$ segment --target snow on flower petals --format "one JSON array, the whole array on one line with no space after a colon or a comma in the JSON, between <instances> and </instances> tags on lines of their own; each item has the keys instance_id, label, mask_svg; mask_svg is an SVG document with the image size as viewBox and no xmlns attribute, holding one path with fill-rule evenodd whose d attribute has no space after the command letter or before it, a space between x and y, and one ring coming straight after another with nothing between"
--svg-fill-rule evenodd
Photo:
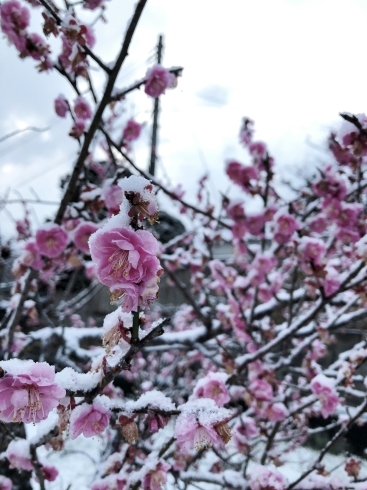
<instances>
[{"instance_id":1,"label":"snow on flower petals","mask_svg":"<svg viewBox=\"0 0 367 490\"><path fill-rule=\"evenodd\" d=\"M48 223L43 226L37 230L36 235L36 242L39 252L43 255L49 258L54 258L60 255L65 249L68 243L69 238L67 232L60 226L54 223Z\"/></svg>"},{"instance_id":2,"label":"snow on flower petals","mask_svg":"<svg viewBox=\"0 0 367 490\"><path fill-rule=\"evenodd\" d=\"M83 403L75 408L72 413L70 419L70 429L71 439L74 439L82 434L86 437L92 437L101 433L108 427L110 416L110 411L97 399L91 404Z\"/></svg>"},{"instance_id":3,"label":"snow on flower petals","mask_svg":"<svg viewBox=\"0 0 367 490\"><path fill-rule=\"evenodd\" d=\"M280 472L275 469L271 468L267 466L258 465L252 469L250 479L250 486L251 490L266 490L270 489L275 490L283 490L287 485L287 480Z\"/></svg>"},{"instance_id":4,"label":"snow on flower petals","mask_svg":"<svg viewBox=\"0 0 367 490\"><path fill-rule=\"evenodd\" d=\"M334 380L331 379L322 374L318 374L317 376L313 378L310 385L313 393L318 397L320 401L322 406L321 413L324 418L326 418L334 412L337 407L339 403L339 398L334 386Z\"/></svg>"},{"instance_id":5,"label":"snow on flower petals","mask_svg":"<svg viewBox=\"0 0 367 490\"><path fill-rule=\"evenodd\" d=\"M220 408L226 403L230 402L230 397L227 388L225 384L229 376L225 373L219 373L210 373L205 377L199 380L195 388L193 393L195 398L212 398Z\"/></svg>"},{"instance_id":6,"label":"snow on flower petals","mask_svg":"<svg viewBox=\"0 0 367 490\"><path fill-rule=\"evenodd\" d=\"M181 412L176 421L175 432L175 436L179 445L184 448L189 449L193 447L197 450L212 446L220 448L230 440L231 436L230 429L227 423L231 416L231 411L224 408L218 408L213 400L204 398L190 401L180 407Z\"/></svg>"},{"instance_id":7,"label":"snow on flower petals","mask_svg":"<svg viewBox=\"0 0 367 490\"><path fill-rule=\"evenodd\" d=\"M29 442L24 439L17 439L10 442L5 453L5 455L8 460L10 464L10 468L23 469L23 470L32 471L33 467L31 460L31 458Z\"/></svg>"},{"instance_id":8,"label":"snow on flower petals","mask_svg":"<svg viewBox=\"0 0 367 490\"><path fill-rule=\"evenodd\" d=\"M0 362L1 368L5 371L5 375L0 379L0 420L7 423L14 422L35 423L47 418L50 411L58 405L59 399L65 396L66 391L54 382L55 376L54 368L49 365L45 362L22 361L14 359Z\"/></svg>"}]
</instances>

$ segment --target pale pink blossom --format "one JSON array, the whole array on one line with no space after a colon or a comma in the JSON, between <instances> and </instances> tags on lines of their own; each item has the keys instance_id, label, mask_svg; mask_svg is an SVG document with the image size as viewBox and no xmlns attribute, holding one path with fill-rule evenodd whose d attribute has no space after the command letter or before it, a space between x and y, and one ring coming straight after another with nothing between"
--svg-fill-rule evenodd
<instances>
[{"instance_id":1,"label":"pale pink blossom","mask_svg":"<svg viewBox=\"0 0 367 490\"><path fill-rule=\"evenodd\" d=\"M124 196L123 191L119 185L108 185L107 182L103 189L102 196L105 202L105 204L110 214L116 214L119 212L120 206L123 200Z\"/></svg>"},{"instance_id":2,"label":"pale pink blossom","mask_svg":"<svg viewBox=\"0 0 367 490\"><path fill-rule=\"evenodd\" d=\"M55 100L54 105L55 103L55 111L58 116L64 118L69 111L69 106L68 102L64 96L63 95L59 95Z\"/></svg>"},{"instance_id":3,"label":"pale pink blossom","mask_svg":"<svg viewBox=\"0 0 367 490\"><path fill-rule=\"evenodd\" d=\"M36 242L39 252L43 255L49 258L54 258L60 255L65 249L67 245L69 240L67 232L60 226L54 223L47 223L42 227L37 230L36 235Z\"/></svg>"},{"instance_id":4,"label":"pale pink blossom","mask_svg":"<svg viewBox=\"0 0 367 490\"><path fill-rule=\"evenodd\" d=\"M79 250L86 254L90 253L88 244L91 234L98 230L98 226L93 223L89 222L81 222L74 231L73 238L74 243Z\"/></svg>"},{"instance_id":5,"label":"pale pink blossom","mask_svg":"<svg viewBox=\"0 0 367 490\"><path fill-rule=\"evenodd\" d=\"M159 65L155 65L155 66L148 70L145 85L145 93L151 97L156 98L165 93L165 91L170 85L172 79L170 72L166 69Z\"/></svg>"},{"instance_id":6,"label":"pale pink blossom","mask_svg":"<svg viewBox=\"0 0 367 490\"><path fill-rule=\"evenodd\" d=\"M43 56L46 57L49 53L49 49L47 44L45 40L40 36L36 33L31 33L33 34L28 35L25 50L21 54L21 56L30 56L37 61L41 60ZM51 65L49 68L53 67Z\"/></svg>"},{"instance_id":7,"label":"pale pink blossom","mask_svg":"<svg viewBox=\"0 0 367 490\"><path fill-rule=\"evenodd\" d=\"M13 486L12 482L9 478L0 475L0 490L12 490Z\"/></svg>"},{"instance_id":8,"label":"pale pink blossom","mask_svg":"<svg viewBox=\"0 0 367 490\"><path fill-rule=\"evenodd\" d=\"M329 266L325 268L326 272L326 275L324 279L323 284L324 292L326 296L329 296L335 293L339 289L341 282L340 277L338 273L333 267Z\"/></svg>"},{"instance_id":9,"label":"pale pink blossom","mask_svg":"<svg viewBox=\"0 0 367 490\"><path fill-rule=\"evenodd\" d=\"M256 465L252 470L250 476L250 486L251 490L284 490L288 484L286 479L279 471L268 466Z\"/></svg>"},{"instance_id":10,"label":"pale pink blossom","mask_svg":"<svg viewBox=\"0 0 367 490\"><path fill-rule=\"evenodd\" d=\"M225 384L228 377L227 373L221 373L219 372L215 373L211 372L206 376L198 381L194 389L193 394L195 398L210 398L214 400L219 407L221 407L230 401L230 397L227 388Z\"/></svg>"},{"instance_id":11,"label":"pale pink blossom","mask_svg":"<svg viewBox=\"0 0 367 490\"><path fill-rule=\"evenodd\" d=\"M266 410L266 416L271 422L275 422L282 421L287 417L289 413L288 410L284 404L280 402L276 402L276 403L269 405Z\"/></svg>"},{"instance_id":12,"label":"pale pink blossom","mask_svg":"<svg viewBox=\"0 0 367 490\"><path fill-rule=\"evenodd\" d=\"M251 382L248 389L251 394L257 399L255 400L264 401L269 401L273 399L273 389L272 387L266 380L258 378Z\"/></svg>"},{"instance_id":13,"label":"pale pink blossom","mask_svg":"<svg viewBox=\"0 0 367 490\"><path fill-rule=\"evenodd\" d=\"M248 232L254 236L264 235L263 234L264 230L265 218L263 213L259 214L257 214L251 215L246 217L245 221L245 225Z\"/></svg>"},{"instance_id":14,"label":"pale pink blossom","mask_svg":"<svg viewBox=\"0 0 367 490\"><path fill-rule=\"evenodd\" d=\"M164 462L159 462L154 470L150 471L144 478L142 484L143 482L143 490L161 490L163 487L167 480L167 472L171 467L168 463Z\"/></svg>"},{"instance_id":15,"label":"pale pink blossom","mask_svg":"<svg viewBox=\"0 0 367 490\"><path fill-rule=\"evenodd\" d=\"M45 362L35 363L32 361L15 361L4 361L2 366L6 373L0 380L0 419L4 422L17 422L34 423L47 418L50 411L58 405L59 399L65 396L66 391L54 382L55 375L54 368L50 366Z\"/></svg>"},{"instance_id":16,"label":"pale pink blossom","mask_svg":"<svg viewBox=\"0 0 367 490\"><path fill-rule=\"evenodd\" d=\"M263 158L266 156L267 150L265 143L261 142L251 142L249 146L249 151L252 156L258 158Z\"/></svg>"},{"instance_id":17,"label":"pale pink blossom","mask_svg":"<svg viewBox=\"0 0 367 490\"><path fill-rule=\"evenodd\" d=\"M125 127L123 131L123 136L122 134L123 141L129 143L139 138L141 131L141 125L132 119L128 120Z\"/></svg>"},{"instance_id":18,"label":"pale pink blossom","mask_svg":"<svg viewBox=\"0 0 367 490\"><path fill-rule=\"evenodd\" d=\"M335 389L335 384L333 380L329 378L322 374L318 374L317 376L313 378L310 384L311 389L314 394L318 397L320 401L322 406L321 413L324 418L326 418L333 413L339 404L339 398L337 393Z\"/></svg>"},{"instance_id":19,"label":"pale pink blossom","mask_svg":"<svg viewBox=\"0 0 367 490\"><path fill-rule=\"evenodd\" d=\"M83 120L87 120L91 118L92 116L92 112L88 102L81 96L80 96L78 97L77 97L74 103L74 111L76 118L76 119Z\"/></svg>"},{"instance_id":20,"label":"pale pink blossom","mask_svg":"<svg viewBox=\"0 0 367 490\"><path fill-rule=\"evenodd\" d=\"M93 403L91 404L84 403L78 406L72 411L70 419L70 436L72 440L82 434L88 438L100 434L108 427L110 418L110 413L108 409L97 400L95 399Z\"/></svg>"},{"instance_id":21,"label":"pale pink blossom","mask_svg":"<svg viewBox=\"0 0 367 490\"><path fill-rule=\"evenodd\" d=\"M17 439L11 441L8 446L6 452L5 450L5 455L9 462L10 468L14 468L29 471L33 471L33 466L31 460L30 447L29 442L24 439Z\"/></svg>"},{"instance_id":22,"label":"pale pink blossom","mask_svg":"<svg viewBox=\"0 0 367 490\"><path fill-rule=\"evenodd\" d=\"M159 248L159 244L152 234L144 230L132 231L126 228L108 228L99 230L90 237L89 243L92 259L97 267L97 275L100 281L111 289L112 293L122 298L124 311L136 311L138 306L146 305L155 299L157 292L157 284L162 271L157 255Z\"/></svg>"}]
</instances>

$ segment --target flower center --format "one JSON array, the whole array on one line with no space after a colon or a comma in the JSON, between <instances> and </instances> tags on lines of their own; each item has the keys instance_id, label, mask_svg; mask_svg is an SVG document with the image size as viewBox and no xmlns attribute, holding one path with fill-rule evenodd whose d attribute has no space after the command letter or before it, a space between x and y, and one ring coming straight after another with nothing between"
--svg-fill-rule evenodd
<instances>
[{"instance_id":1,"label":"flower center","mask_svg":"<svg viewBox=\"0 0 367 490\"><path fill-rule=\"evenodd\" d=\"M109 259L109 263L110 261L113 274L117 280L119 272L122 268L122 274L125 279L129 272L131 267L128 260L129 256L129 252L127 250L123 250L119 249L114 252Z\"/></svg>"}]
</instances>

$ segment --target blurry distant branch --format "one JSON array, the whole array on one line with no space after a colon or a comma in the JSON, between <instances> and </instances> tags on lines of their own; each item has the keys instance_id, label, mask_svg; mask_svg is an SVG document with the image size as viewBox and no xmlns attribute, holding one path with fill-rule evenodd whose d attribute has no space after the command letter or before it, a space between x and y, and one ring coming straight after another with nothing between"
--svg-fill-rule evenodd
<instances>
[{"instance_id":1,"label":"blurry distant branch","mask_svg":"<svg viewBox=\"0 0 367 490\"><path fill-rule=\"evenodd\" d=\"M28 131L32 131L40 133L47 131L51 128L49 127L43 128L39 128L31 126L29 126L23 129L16 130L1 137L0 138L0 143L1 143L6 140L19 134Z\"/></svg>"},{"instance_id":2,"label":"blurry distant branch","mask_svg":"<svg viewBox=\"0 0 367 490\"><path fill-rule=\"evenodd\" d=\"M23 199L14 199L4 200L0 199L0 208L9 204L22 203L40 204L49 205L59 205L59 202L54 201L50 201L38 199L29 199L25 198Z\"/></svg>"}]
</instances>

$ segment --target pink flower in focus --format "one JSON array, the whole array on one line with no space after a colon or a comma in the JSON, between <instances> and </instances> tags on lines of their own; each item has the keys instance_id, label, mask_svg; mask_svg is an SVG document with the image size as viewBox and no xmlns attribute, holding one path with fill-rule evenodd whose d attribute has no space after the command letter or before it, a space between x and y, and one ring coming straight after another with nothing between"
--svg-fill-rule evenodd
<instances>
[{"instance_id":1,"label":"pink flower in focus","mask_svg":"<svg viewBox=\"0 0 367 490\"><path fill-rule=\"evenodd\" d=\"M258 465L252 469L250 479L250 486L251 490L284 490L287 485L287 481L285 477L278 471L267 466Z\"/></svg>"},{"instance_id":2,"label":"pink flower in focus","mask_svg":"<svg viewBox=\"0 0 367 490\"><path fill-rule=\"evenodd\" d=\"M224 408L218 408L212 399L203 399L192 400L181 406L181 414L177 417L175 429L175 438L180 449L188 450L193 447L197 450L209 447L213 445L217 448L220 448L230 440L231 434L227 422L231 415L230 411Z\"/></svg>"},{"instance_id":3,"label":"pink flower in focus","mask_svg":"<svg viewBox=\"0 0 367 490\"><path fill-rule=\"evenodd\" d=\"M277 243L283 244L287 242L296 230L300 228L299 224L293 216L286 213L278 212L275 216L275 233L274 238Z\"/></svg>"},{"instance_id":4,"label":"pink flower in focus","mask_svg":"<svg viewBox=\"0 0 367 490\"><path fill-rule=\"evenodd\" d=\"M12 490L13 485L11 480L9 478L0 475L0 490Z\"/></svg>"},{"instance_id":5,"label":"pink flower in focus","mask_svg":"<svg viewBox=\"0 0 367 490\"><path fill-rule=\"evenodd\" d=\"M72 440L82 434L86 437L92 437L101 433L108 427L110 416L109 410L102 405L98 400L94 400L93 404L84 403L78 406L72 411L70 419L70 436Z\"/></svg>"},{"instance_id":6,"label":"pink flower in focus","mask_svg":"<svg viewBox=\"0 0 367 490\"><path fill-rule=\"evenodd\" d=\"M21 470L31 471L33 470L33 466L31 462L31 458L29 442L24 439L17 439L10 442L5 453L5 455L9 462L10 468L23 469Z\"/></svg>"},{"instance_id":7,"label":"pink flower in focus","mask_svg":"<svg viewBox=\"0 0 367 490\"><path fill-rule=\"evenodd\" d=\"M324 418L326 418L333 413L339 404L339 398L335 389L334 385L334 381L322 374L318 374L317 376L313 378L310 384L311 389L314 394L318 397L320 401L322 406L321 413Z\"/></svg>"},{"instance_id":8,"label":"pink flower in focus","mask_svg":"<svg viewBox=\"0 0 367 490\"><path fill-rule=\"evenodd\" d=\"M257 399L255 400L264 401L269 401L273 399L273 389L272 387L266 380L262 379L255 379L255 380L251 382L248 389L251 394Z\"/></svg>"},{"instance_id":9,"label":"pink flower in focus","mask_svg":"<svg viewBox=\"0 0 367 490\"><path fill-rule=\"evenodd\" d=\"M68 243L69 238L67 232L63 228L58 225L54 223L47 223L42 227L37 230L36 235L36 242L39 252L43 255L49 258L54 258L60 255L65 249Z\"/></svg>"},{"instance_id":10,"label":"pink flower in focus","mask_svg":"<svg viewBox=\"0 0 367 490\"><path fill-rule=\"evenodd\" d=\"M86 254L90 254L88 242L90 237L92 233L96 232L98 230L98 226L93 223L89 222L82 222L77 227L74 232L73 239L76 246L79 250Z\"/></svg>"},{"instance_id":11,"label":"pink flower in focus","mask_svg":"<svg viewBox=\"0 0 367 490\"><path fill-rule=\"evenodd\" d=\"M141 131L141 125L133 120L134 119L129 119L131 120L128 120L125 127L123 131L123 136L122 134L123 141L129 143L139 138Z\"/></svg>"},{"instance_id":12,"label":"pink flower in focus","mask_svg":"<svg viewBox=\"0 0 367 490\"><path fill-rule=\"evenodd\" d=\"M228 378L228 374L217 372L219 373L213 373L211 372L205 377L199 380L195 387L193 392L194 398L210 398L214 400L219 407L221 407L230 401L230 397L227 388L225 384Z\"/></svg>"},{"instance_id":13,"label":"pink flower in focus","mask_svg":"<svg viewBox=\"0 0 367 490\"><path fill-rule=\"evenodd\" d=\"M166 69L159 65L156 65L147 71L147 78L145 84L145 93L151 97L156 98L165 93L165 90L170 86L171 80L171 76L170 72Z\"/></svg>"},{"instance_id":14,"label":"pink flower in focus","mask_svg":"<svg viewBox=\"0 0 367 490\"><path fill-rule=\"evenodd\" d=\"M74 105L74 111L76 118L76 119L83 120L87 120L91 118L92 116L92 112L90 107L88 103L83 97L80 96L76 98Z\"/></svg>"},{"instance_id":15,"label":"pink flower in focus","mask_svg":"<svg viewBox=\"0 0 367 490\"><path fill-rule=\"evenodd\" d=\"M162 272L157 255L159 248L159 244L152 234L144 230L132 231L126 228L108 228L99 230L90 237L89 245L93 262L97 265L97 275L100 281L111 289L111 292L123 298L123 305L124 311L137 311L138 304L142 306L150 303L157 295L157 283Z\"/></svg>"},{"instance_id":16,"label":"pink flower in focus","mask_svg":"<svg viewBox=\"0 0 367 490\"><path fill-rule=\"evenodd\" d=\"M171 466L165 462L159 462L154 470L150 471L143 479L143 490L161 490L163 485L167 482L167 473Z\"/></svg>"},{"instance_id":17,"label":"pink flower in focus","mask_svg":"<svg viewBox=\"0 0 367 490\"><path fill-rule=\"evenodd\" d=\"M58 405L59 399L65 396L66 391L54 382L55 374L54 369L45 362L40 362L11 360L2 362L2 366L6 373L4 377L0 379L0 420L7 423L14 422L35 423L47 418L50 411Z\"/></svg>"}]
</instances>

